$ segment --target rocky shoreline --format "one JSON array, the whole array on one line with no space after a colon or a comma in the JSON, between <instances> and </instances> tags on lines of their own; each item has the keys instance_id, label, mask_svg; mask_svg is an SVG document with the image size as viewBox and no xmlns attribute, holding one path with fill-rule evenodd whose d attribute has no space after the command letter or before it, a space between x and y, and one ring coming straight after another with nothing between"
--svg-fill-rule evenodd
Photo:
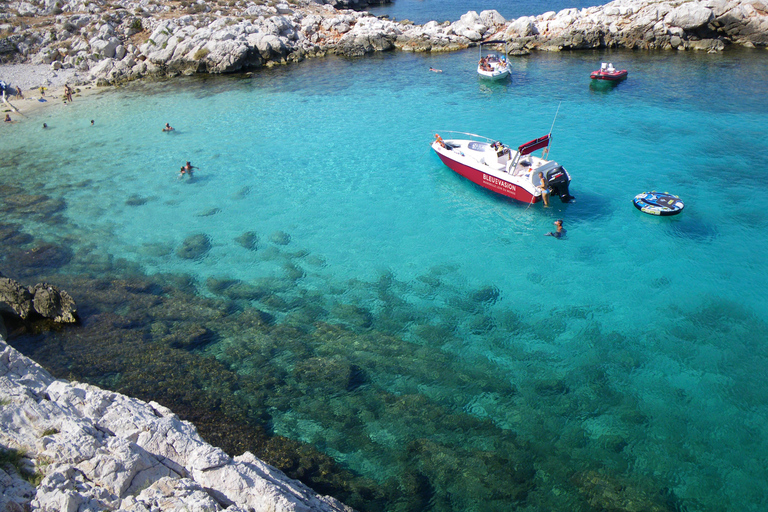
<instances>
[{"instance_id":1,"label":"rocky shoreline","mask_svg":"<svg viewBox=\"0 0 768 512\"><path fill-rule=\"evenodd\" d=\"M220 3L121 0L107 5L72 0L65 2L10 2L0 17L0 62L7 64L27 64L48 65L52 71L68 71L66 80L72 85L91 83L106 85L148 77L177 76L181 74L242 72L331 54L358 56L379 51L443 52L468 48L487 38L510 40L515 55L531 52L607 48L722 51L730 46L761 47L768 45L768 6L760 0L617 0L602 6L543 13L539 16L505 20L497 11L469 12L454 22L431 22L420 25L373 16L366 12L343 7L365 8L368 2L318 3L308 0L264 5L238 0Z\"/></svg>"},{"instance_id":2,"label":"rocky shoreline","mask_svg":"<svg viewBox=\"0 0 768 512\"><path fill-rule=\"evenodd\" d=\"M27 510L119 510L142 512L153 510L244 511L351 512L351 508L328 496L322 496L247 452L232 458L221 450L204 442L193 425L180 419L168 409L154 402L146 402L85 384L54 379L48 372L4 342L5 328L0 318L0 463L0 510L11 512Z\"/></svg>"},{"instance_id":3,"label":"rocky shoreline","mask_svg":"<svg viewBox=\"0 0 768 512\"><path fill-rule=\"evenodd\" d=\"M722 51L731 46L765 48L768 44L768 7L760 1L617 1L600 7L571 9L507 21L495 11L469 12L456 22L416 25L384 19L345 7L365 7L351 2L335 6L307 2L269 6L243 2L223 4L120 1L108 7L82 2L10 2L0 17L0 59L7 65L0 67L0 79L24 89L95 83L109 85L131 80L202 73L235 73L331 54L359 56L378 51L455 51L494 37L512 41L515 53L603 48ZM119 509L137 511L161 509L218 510L283 510L332 511L351 510L335 499L319 495L248 453L233 458L204 442L193 426L154 401L148 403L84 384L58 380L0 339L0 444L18 453L18 472L0 470L0 507L12 511L30 509L88 510ZM20 476L21 472L40 479L36 487Z\"/></svg>"}]
</instances>

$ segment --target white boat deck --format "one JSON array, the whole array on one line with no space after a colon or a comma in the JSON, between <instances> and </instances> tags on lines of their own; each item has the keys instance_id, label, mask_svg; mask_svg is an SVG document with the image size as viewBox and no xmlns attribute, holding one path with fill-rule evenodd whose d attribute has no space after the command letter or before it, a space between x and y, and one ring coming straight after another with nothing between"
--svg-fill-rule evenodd
<instances>
[{"instance_id":1,"label":"white boat deck","mask_svg":"<svg viewBox=\"0 0 768 512\"><path fill-rule=\"evenodd\" d=\"M458 153L466 158L473 160L480 166L485 166L493 175L502 179L507 179L504 175L530 179L532 185L540 170L545 174L550 170L559 164L531 155L526 155L521 158L517 158L518 152L505 145L501 146L498 150L493 148L490 143L458 139L450 139L444 141L448 150ZM516 165L512 169L511 164L516 162Z\"/></svg>"},{"instance_id":2,"label":"white boat deck","mask_svg":"<svg viewBox=\"0 0 768 512\"><path fill-rule=\"evenodd\" d=\"M505 57L501 57L495 54L490 54L482 59L478 65L477 72L482 77L496 80L508 76L510 73L508 62Z\"/></svg>"}]
</instances>

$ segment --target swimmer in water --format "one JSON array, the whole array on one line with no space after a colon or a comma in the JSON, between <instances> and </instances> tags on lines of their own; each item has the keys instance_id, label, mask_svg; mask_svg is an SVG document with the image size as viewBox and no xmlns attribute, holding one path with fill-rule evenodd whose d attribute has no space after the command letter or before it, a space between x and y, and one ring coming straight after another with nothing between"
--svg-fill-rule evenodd
<instances>
[{"instance_id":1,"label":"swimmer in water","mask_svg":"<svg viewBox=\"0 0 768 512\"><path fill-rule=\"evenodd\" d=\"M555 221L554 220L554 225L558 227L557 228L555 232L550 232L545 235L547 236L551 236L555 238L561 238L565 236L566 232L566 231L563 227L563 221L559 219Z\"/></svg>"}]
</instances>

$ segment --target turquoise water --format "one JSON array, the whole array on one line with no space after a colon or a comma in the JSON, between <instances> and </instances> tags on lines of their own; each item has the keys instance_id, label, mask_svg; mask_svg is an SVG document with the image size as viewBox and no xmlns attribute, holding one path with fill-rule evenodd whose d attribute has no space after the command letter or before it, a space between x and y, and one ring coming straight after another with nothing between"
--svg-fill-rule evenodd
<instances>
[{"instance_id":1,"label":"turquoise water","mask_svg":"<svg viewBox=\"0 0 768 512\"><path fill-rule=\"evenodd\" d=\"M402 475L416 467L427 484L424 504L391 505L390 510L581 510L609 508L615 488L620 500L651 503L658 510L765 510L768 449L768 338L766 161L768 157L768 69L765 52L690 53L592 52L535 55L514 60L509 83L483 84L475 75L476 49L445 55L386 54L358 60L322 59L243 76L133 84L53 107L22 123L3 127L0 183L65 201L54 221L4 204L4 222L20 221L36 238L72 248L78 268L62 266L60 273L84 272L84 261L119 260L150 275L191 275L201 296L223 296L210 279L233 280L261 291L234 303L270 312L278 325L297 325L313 335L310 360L278 346L266 364L257 339L230 333L197 350L244 375L265 371L261 364L308 373L343 362L365 376L345 389L302 388L302 396L270 402L272 432L314 445L356 473L381 482L397 478L405 501L410 497ZM483 134L514 146L549 132L556 112L550 156L570 170L575 203L545 208L514 203L475 186L444 167L428 146L436 131L455 130ZM660 219L637 212L630 200L646 189L678 193L687 205L680 216ZM589 72L607 60L630 70L628 79L614 87L590 85ZM177 256L187 236L205 234L211 249L195 260ZM544 236L562 217L569 235L563 241ZM178 179L178 169L187 159L198 168L194 180ZM521 488L507 492L493 485L511 472ZM243 247L245 233L255 233L255 247ZM166 121L177 131L161 133Z\"/></svg>"}]
</instances>

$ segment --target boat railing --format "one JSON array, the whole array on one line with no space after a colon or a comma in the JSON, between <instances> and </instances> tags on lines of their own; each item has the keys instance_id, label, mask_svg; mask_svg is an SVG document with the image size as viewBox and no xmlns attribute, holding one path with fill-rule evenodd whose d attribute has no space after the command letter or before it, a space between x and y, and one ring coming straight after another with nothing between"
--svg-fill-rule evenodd
<instances>
[{"instance_id":1,"label":"boat railing","mask_svg":"<svg viewBox=\"0 0 768 512\"><path fill-rule=\"evenodd\" d=\"M468 136L472 140L476 140L480 142L484 142L491 143L496 142L496 139L493 139L483 136L466 132L454 131L449 130L441 131L438 130L434 132L442 135L443 134L450 134L450 136L443 137L443 139L447 139L458 138L453 136L454 135ZM465 138L464 136L460 138Z\"/></svg>"}]
</instances>

